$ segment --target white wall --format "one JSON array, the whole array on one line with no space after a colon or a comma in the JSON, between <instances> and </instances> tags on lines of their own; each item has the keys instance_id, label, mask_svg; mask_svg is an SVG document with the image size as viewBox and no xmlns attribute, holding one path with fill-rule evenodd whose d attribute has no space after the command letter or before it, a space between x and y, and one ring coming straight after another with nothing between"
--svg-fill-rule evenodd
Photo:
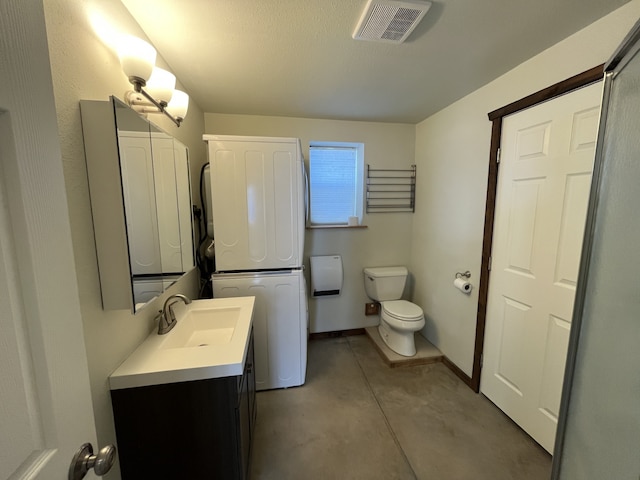
<instances>
[{"instance_id":1,"label":"white wall","mask_svg":"<svg viewBox=\"0 0 640 480\"><path fill-rule=\"evenodd\" d=\"M306 231L305 254L308 279L309 255L342 255L344 275L344 287L341 296L309 300L311 332L324 332L378 325L378 316L364 316L364 306L368 299L364 291L363 268L370 266L408 265L410 249L412 213L365 214L363 224L368 225L368 229L312 229ZM210 134L277 136L301 138L303 154L307 160L309 141L364 142L365 162L375 168L408 168L414 161L415 125L276 117L205 113L205 131ZM421 181L421 170L417 171L418 185Z\"/></svg>"},{"instance_id":2,"label":"white wall","mask_svg":"<svg viewBox=\"0 0 640 480\"><path fill-rule=\"evenodd\" d=\"M123 99L125 91L131 89L115 55L97 36L89 21L89 14L94 7L101 7L105 18L126 32L145 38L142 32L120 2L71 0L45 0L44 5L59 136L70 218L74 253L86 344L97 433L100 445L114 443L115 437L108 384L108 376L154 328L153 319L167 294L134 316L128 311L102 311L100 290L83 146L79 104L80 99L107 100L111 94ZM203 113L192 101L183 127L176 128L169 120L157 115L149 118L185 144L190 149L193 190L197 192L199 169L207 156L201 138L204 128ZM193 298L197 293L197 275L191 274L172 288L170 293L183 292ZM120 478L117 468L108 478Z\"/></svg>"},{"instance_id":3,"label":"white wall","mask_svg":"<svg viewBox=\"0 0 640 480\"><path fill-rule=\"evenodd\" d=\"M635 0L524 63L490 83L418 124L416 134L416 162L419 176L416 213L413 220L411 264L416 280L413 299L425 310L426 325L422 333L468 375L472 374L481 255L491 127L487 113L528 95L607 61L610 56L640 15L640 0ZM471 280L475 288L469 297L451 287L457 271L471 270Z\"/></svg>"}]
</instances>

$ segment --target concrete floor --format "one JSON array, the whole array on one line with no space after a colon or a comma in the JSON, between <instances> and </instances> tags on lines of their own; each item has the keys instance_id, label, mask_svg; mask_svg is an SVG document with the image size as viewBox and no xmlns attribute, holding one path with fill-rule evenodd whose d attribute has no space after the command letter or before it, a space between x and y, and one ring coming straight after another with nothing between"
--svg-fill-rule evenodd
<instances>
[{"instance_id":1,"label":"concrete floor","mask_svg":"<svg viewBox=\"0 0 640 480\"><path fill-rule=\"evenodd\" d=\"M307 377L305 386L257 393L258 412L252 456L251 479L298 480L335 479L389 480L394 479L447 480L515 480L549 479L551 467L551 457L485 397L475 394L441 363L391 369L383 362L366 335L312 341L309 345Z\"/></svg>"}]
</instances>

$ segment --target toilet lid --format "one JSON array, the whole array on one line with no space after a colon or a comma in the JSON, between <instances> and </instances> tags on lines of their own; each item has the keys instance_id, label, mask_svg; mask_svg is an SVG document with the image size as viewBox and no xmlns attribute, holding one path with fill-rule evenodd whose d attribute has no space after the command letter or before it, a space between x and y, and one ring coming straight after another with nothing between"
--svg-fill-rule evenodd
<instances>
[{"instance_id":1,"label":"toilet lid","mask_svg":"<svg viewBox=\"0 0 640 480\"><path fill-rule=\"evenodd\" d=\"M382 309L388 314L392 316L405 321L420 320L423 316L423 311L419 306L410 302L403 300L394 300L392 301L386 301L382 302Z\"/></svg>"}]
</instances>

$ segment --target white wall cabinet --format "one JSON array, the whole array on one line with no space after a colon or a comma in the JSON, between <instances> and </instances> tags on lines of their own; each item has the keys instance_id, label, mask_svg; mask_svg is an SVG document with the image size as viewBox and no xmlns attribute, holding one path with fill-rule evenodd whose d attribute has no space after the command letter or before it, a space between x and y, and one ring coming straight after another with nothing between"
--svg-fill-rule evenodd
<instances>
[{"instance_id":1,"label":"white wall cabinet","mask_svg":"<svg viewBox=\"0 0 640 480\"><path fill-rule=\"evenodd\" d=\"M192 222L188 150L184 145L158 129L128 107L112 97L111 101L81 101L84 140L103 304L104 309L136 309L162 292L182 275L194 268L194 240Z\"/></svg>"}]
</instances>

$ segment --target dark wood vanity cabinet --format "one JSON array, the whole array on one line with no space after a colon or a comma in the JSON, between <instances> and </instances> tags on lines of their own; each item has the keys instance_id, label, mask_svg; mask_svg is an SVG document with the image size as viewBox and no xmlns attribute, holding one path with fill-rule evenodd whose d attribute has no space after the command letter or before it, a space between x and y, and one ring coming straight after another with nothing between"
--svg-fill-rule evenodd
<instances>
[{"instance_id":1,"label":"dark wood vanity cabinet","mask_svg":"<svg viewBox=\"0 0 640 480\"><path fill-rule=\"evenodd\" d=\"M256 419L255 382L253 344L253 334L251 334L243 375L178 383L115 390L111 392L117 439L118 453L123 480L148 478L159 479L247 479L248 475L254 423Z\"/></svg>"}]
</instances>

